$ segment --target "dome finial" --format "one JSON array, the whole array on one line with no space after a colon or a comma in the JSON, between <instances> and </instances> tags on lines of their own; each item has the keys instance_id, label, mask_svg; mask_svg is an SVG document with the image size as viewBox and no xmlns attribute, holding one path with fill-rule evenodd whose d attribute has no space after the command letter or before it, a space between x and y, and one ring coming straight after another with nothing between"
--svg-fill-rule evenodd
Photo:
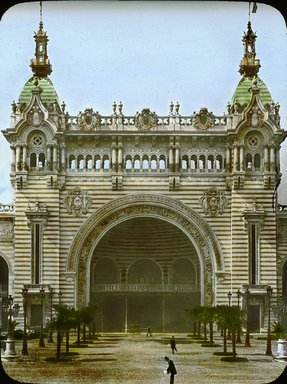
<instances>
[{"instance_id":1,"label":"dome finial","mask_svg":"<svg viewBox=\"0 0 287 384\"><path fill-rule=\"evenodd\" d=\"M39 29L37 33L35 31L34 37L36 44L35 55L35 59L32 59L30 66L34 74L40 78L46 77L52 72L52 68L50 62L48 58L47 51L48 38L46 34L43 30L42 11L42 1L40 1L40 16Z\"/></svg>"},{"instance_id":2,"label":"dome finial","mask_svg":"<svg viewBox=\"0 0 287 384\"><path fill-rule=\"evenodd\" d=\"M239 73L245 77L247 77L252 78L257 75L258 72L261 65L260 64L260 60L256 59L255 42L255 41L257 37L255 33L254 33L252 29L251 23L252 22L248 21L247 28L247 32L244 32L244 34L242 40L244 47L244 55L240 63Z\"/></svg>"}]
</instances>

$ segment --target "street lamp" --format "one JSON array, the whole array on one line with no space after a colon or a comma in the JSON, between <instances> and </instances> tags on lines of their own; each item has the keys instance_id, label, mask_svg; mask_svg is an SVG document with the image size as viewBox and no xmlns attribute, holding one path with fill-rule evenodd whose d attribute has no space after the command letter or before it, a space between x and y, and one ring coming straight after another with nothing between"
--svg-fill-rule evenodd
<instances>
[{"instance_id":1,"label":"street lamp","mask_svg":"<svg viewBox=\"0 0 287 384\"><path fill-rule=\"evenodd\" d=\"M23 289L22 287L23 304L24 318L24 332L23 336L22 353L24 355L28 355L27 335L27 301L28 289L25 285Z\"/></svg>"},{"instance_id":2,"label":"street lamp","mask_svg":"<svg viewBox=\"0 0 287 384\"><path fill-rule=\"evenodd\" d=\"M230 290L227 295L228 297L228 305L230 308L231 302L231 300L232 294ZM227 338L230 339L231 339L231 335L230 330L229 328L228 331Z\"/></svg>"},{"instance_id":3,"label":"street lamp","mask_svg":"<svg viewBox=\"0 0 287 384\"><path fill-rule=\"evenodd\" d=\"M44 302L45 289L42 287L40 288L41 302L41 319L40 330L39 347L45 347L45 345L43 333L43 326L44 310L43 306Z\"/></svg>"},{"instance_id":4,"label":"street lamp","mask_svg":"<svg viewBox=\"0 0 287 384\"><path fill-rule=\"evenodd\" d=\"M248 315L248 305L250 294L250 292L248 288L245 291L246 309L246 328L245 343L245 347L249 347L251 346L250 343L249 326Z\"/></svg>"},{"instance_id":5,"label":"street lamp","mask_svg":"<svg viewBox=\"0 0 287 384\"><path fill-rule=\"evenodd\" d=\"M231 304L231 300L232 294L230 290L227 295L228 297L228 302L229 308Z\"/></svg>"},{"instance_id":6,"label":"street lamp","mask_svg":"<svg viewBox=\"0 0 287 384\"><path fill-rule=\"evenodd\" d=\"M53 313L53 288L51 287L49 287L49 291L50 305L50 327L49 334L48 343L53 343L53 331L52 327Z\"/></svg>"},{"instance_id":7,"label":"street lamp","mask_svg":"<svg viewBox=\"0 0 287 384\"><path fill-rule=\"evenodd\" d=\"M266 355L272 356L271 340L271 336L270 321L270 309L272 290L271 286L268 286L266 289L268 301L268 329L267 340Z\"/></svg>"},{"instance_id":8,"label":"street lamp","mask_svg":"<svg viewBox=\"0 0 287 384\"><path fill-rule=\"evenodd\" d=\"M14 335L14 326L12 322L12 317L17 317L19 312L19 305L17 304L13 305L14 301L14 299L10 294L7 300L7 301L7 302L3 307L8 313L8 329L6 343L6 347L5 352L3 358L5 360L12 360L17 358L16 354L15 345L15 341L13 337Z\"/></svg>"},{"instance_id":9,"label":"street lamp","mask_svg":"<svg viewBox=\"0 0 287 384\"><path fill-rule=\"evenodd\" d=\"M237 330L237 337L236 341L237 343L241 343L241 327L239 326ZM237 295L237 304L239 310L240 307L240 299L241 295L242 295L240 290L238 289L236 293Z\"/></svg>"},{"instance_id":10,"label":"street lamp","mask_svg":"<svg viewBox=\"0 0 287 384\"><path fill-rule=\"evenodd\" d=\"M17 317L19 312L19 305L17 304L13 305L14 301L14 298L10 295L9 295L7 304L3 307L7 310L9 318L8 323L8 337L12 338L14 333L14 327L12 324L12 317Z\"/></svg>"}]
</instances>

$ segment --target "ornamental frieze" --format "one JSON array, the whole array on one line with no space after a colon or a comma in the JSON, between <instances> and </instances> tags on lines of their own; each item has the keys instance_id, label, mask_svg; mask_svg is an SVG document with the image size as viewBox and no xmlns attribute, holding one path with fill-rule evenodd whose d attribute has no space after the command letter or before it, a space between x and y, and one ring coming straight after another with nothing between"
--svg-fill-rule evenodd
<instances>
[{"instance_id":1,"label":"ornamental frieze","mask_svg":"<svg viewBox=\"0 0 287 384\"><path fill-rule=\"evenodd\" d=\"M81 112L78 117L78 124L81 129L87 131L93 130L99 127L101 122L101 117L98 112L94 112L92 108L87 108L83 113Z\"/></svg>"},{"instance_id":2,"label":"ornamental frieze","mask_svg":"<svg viewBox=\"0 0 287 384\"><path fill-rule=\"evenodd\" d=\"M223 214L225 209L228 204L228 201L222 191L219 191L215 188L210 188L206 193L205 191L199 201L205 214L214 217L218 215L222 215Z\"/></svg>"},{"instance_id":3,"label":"ornamental frieze","mask_svg":"<svg viewBox=\"0 0 287 384\"><path fill-rule=\"evenodd\" d=\"M135 125L138 130L143 131L148 131L155 127L157 124L157 115L153 112L151 112L149 108L145 108L141 110L143 111L137 113L135 119Z\"/></svg>"},{"instance_id":4,"label":"ornamental frieze","mask_svg":"<svg viewBox=\"0 0 287 384\"><path fill-rule=\"evenodd\" d=\"M207 130L211 128L215 125L215 117L211 111L210 113L206 107L200 109L199 113L195 113L192 117L191 119L192 121L192 125L198 130Z\"/></svg>"},{"instance_id":5,"label":"ornamental frieze","mask_svg":"<svg viewBox=\"0 0 287 384\"><path fill-rule=\"evenodd\" d=\"M76 187L64 198L63 203L67 209L67 211L70 215L79 216L80 216L87 213L89 208L90 207L92 203L92 199L89 197L87 192L82 192L81 188L77 187Z\"/></svg>"}]
</instances>

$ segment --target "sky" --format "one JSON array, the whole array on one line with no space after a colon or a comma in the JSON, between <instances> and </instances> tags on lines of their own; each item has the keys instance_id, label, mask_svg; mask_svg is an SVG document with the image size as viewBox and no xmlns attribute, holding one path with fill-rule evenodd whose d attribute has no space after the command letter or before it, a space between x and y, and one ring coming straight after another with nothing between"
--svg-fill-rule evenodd
<instances>
[{"instance_id":1,"label":"sky","mask_svg":"<svg viewBox=\"0 0 287 384\"><path fill-rule=\"evenodd\" d=\"M169 114L169 103L179 101L181 115L189 115L203 107L217 115L223 114L241 77L238 71L243 52L242 37L249 20L249 2L232 1L43 1L43 15L44 29L49 37L48 54L53 70L50 77L57 91L60 101L64 101L69 114L76 115L87 108L92 108L102 115L111 115L113 102L123 102L123 114L131 116L146 106L159 115ZM0 22L0 130L8 128L10 124L11 104L13 100L17 101L22 87L31 76L30 61L34 56L35 45L33 36L39 25L39 2L19 3L4 13ZM253 30L257 33L256 53L261 62L259 76L266 84L275 102L280 102L281 127L287 129L287 44L286 24L284 18L278 10L270 5L257 2L257 13L250 13ZM0 132L0 203L13 203L13 194L9 177L11 154L10 146ZM282 181L279 190L279 202L287 205L287 138L282 145L281 160Z\"/></svg>"}]
</instances>

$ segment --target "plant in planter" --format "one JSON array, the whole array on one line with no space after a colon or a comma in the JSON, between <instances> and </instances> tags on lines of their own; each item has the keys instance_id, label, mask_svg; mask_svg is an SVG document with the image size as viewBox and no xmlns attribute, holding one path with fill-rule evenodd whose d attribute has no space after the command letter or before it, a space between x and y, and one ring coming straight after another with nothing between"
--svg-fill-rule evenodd
<instances>
[{"instance_id":1,"label":"plant in planter","mask_svg":"<svg viewBox=\"0 0 287 384\"><path fill-rule=\"evenodd\" d=\"M287 331L285 327L279 322L274 322L272 325L272 333L276 336L277 340L277 356L280 358L287 358Z\"/></svg>"}]
</instances>

